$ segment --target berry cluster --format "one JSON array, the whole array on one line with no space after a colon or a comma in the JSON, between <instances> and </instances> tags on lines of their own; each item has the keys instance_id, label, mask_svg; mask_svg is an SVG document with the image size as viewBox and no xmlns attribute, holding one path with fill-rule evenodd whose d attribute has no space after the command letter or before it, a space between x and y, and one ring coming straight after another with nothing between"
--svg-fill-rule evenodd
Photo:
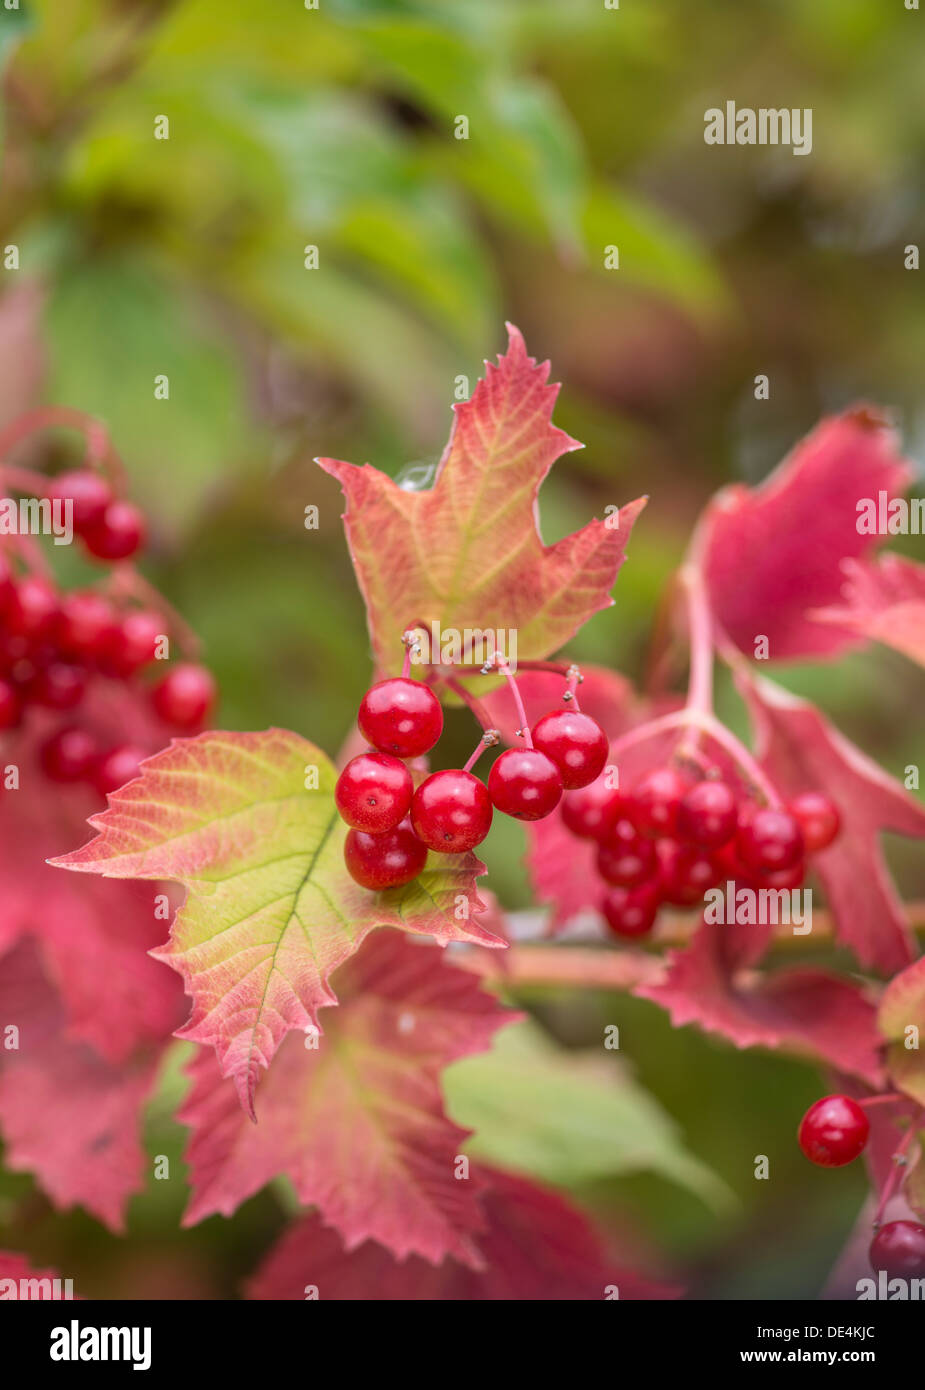
<instances>
[{"instance_id":1,"label":"berry cluster","mask_svg":"<svg viewBox=\"0 0 925 1390\"><path fill-rule=\"evenodd\" d=\"M735 789L711 768L698 781L669 765L645 773L628 793L611 784L609 772L564 798L561 815L565 825L576 837L597 841L597 870L607 886L600 907L612 932L619 937L639 937L651 931L660 905L694 906L708 890L729 879L752 888L792 889L804 882L807 855L826 848L839 832L839 812L828 798L814 791L800 795L783 808L739 798Z\"/></svg>"},{"instance_id":2,"label":"berry cluster","mask_svg":"<svg viewBox=\"0 0 925 1390\"><path fill-rule=\"evenodd\" d=\"M47 495L51 500L69 501L72 505L73 528L91 556L107 563L125 560L135 555L142 546L147 535L143 513L132 502L115 497L110 486L100 473L86 468L62 473L49 484Z\"/></svg>"},{"instance_id":3,"label":"berry cluster","mask_svg":"<svg viewBox=\"0 0 925 1390\"><path fill-rule=\"evenodd\" d=\"M813 1163L823 1167L840 1167L852 1162L865 1150L870 1133L870 1122L860 1102L846 1095L835 1094L823 1097L812 1105L802 1119L798 1132L798 1142L803 1153ZM911 1278L925 1276L925 1225L906 1220L897 1220L879 1226L870 1246L869 1255L874 1270L883 1270L893 1277Z\"/></svg>"},{"instance_id":4,"label":"berry cluster","mask_svg":"<svg viewBox=\"0 0 925 1390\"><path fill-rule=\"evenodd\" d=\"M379 890L408 883L422 871L428 848L443 853L463 853L476 847L487 835L495 809L520 820L537 820L550 814L559 803L565 788L580 788L595 780L603 769L608 750L606 735L596 722L576 709L554 710L537 721L532 730L522 728L529 747L507 749L493 764L486 785L469 770L484 746L498 742L497 732L488 729L467 767L439 771L425 778L416 789L404 760L430 752L443 731L442 707L430 687L405 675L378 682L367 692L359 708L358 727L372 748L348 762L338 780L334 795L340 814L350 828L343 850L348 871L363 888Z\"/></svg>"}]
</instances>

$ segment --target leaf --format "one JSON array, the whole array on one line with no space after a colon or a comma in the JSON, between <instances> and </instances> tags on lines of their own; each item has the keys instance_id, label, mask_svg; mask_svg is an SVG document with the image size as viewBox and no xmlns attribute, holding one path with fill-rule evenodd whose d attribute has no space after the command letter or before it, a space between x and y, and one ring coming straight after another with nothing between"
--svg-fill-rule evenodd
<instances>
[{"instance_id":1,"label":"leaf","mask_svg":"<svg viewBox=\"0 0 925 1390\"><path fill-rule=\"evenodd\" d=\"M635 993L667 1009L675 1028L694 1022L706 1032L720 1035L740 1049L755 1046L784 1050L822 1061L877 1086L882 1079L875 1009L858 986L818 969L786 970L759 976L753 973L735 976L730 969L723 938L729 927L703 922L685 949L669 952L664 979L637 987Z\"/></svg>"},{"instance_id":2,"label":"leaf","mask_svg":"<svg viewBox=\"0 0 925 1390\"><path fill-rule=\"evenodd\" d=\"M484 1048L497 1028L514 1018L466 972L445 963L443 954L390 932L375 934L335 978L342 1002L329 1021L323 1039L288 1038L259 1089L260 1121L251 1125L220 1078L212 1056L201 1049L192 1066L193 1090L179 1116L193 1131L187 1153L194 1193L183 1224L190 1225L217 1211L230 1216L243 1201L279 1174L288 1174L303 1205L317 1205L324 1221L338 1228L348 1250L373 1237L402 1259L411 1252L437 1263L447 1252L477 1267L479 1260L471 1239L482 1223L475 1182L458 1180L453 1169L466 1133L445 1117L439 1075L447 1063Z\"/></svg>"},{"instance_id":3,"label":"leaf","mask_svg":"<svg viewBox=\"0 0 925 1390\"><path fill-rule=\"evenodd\" d=\"M842 827L831 847L813 856L813 866L822 881L839 938L852 948L861 963L892 975L913 959L913 944L905 911L894 887L880 844L881 831L889 831L917 838L925 836L925 811L900 785L835 729L814 706L793 696L771 682L739 675L738 683L756 730L756 754L774 783L787 798L806 790L818 790L829 796L839 809Z\"/></svg>"},{"instance_id":4,"label":"leaf","mask_svg":"<svg viewBox=\"0 0 925 1390\"><path fill-rule=\"evenodd\" d=\"M853 632L865 640L877 641L893 648L925 667L925 567L893 554L885 554L873 565L865 566L851 559L843 562L845 581L840 602L830 607L810 611L809 616L815 621L833 624Z\"/></svg>"},{"instance_id":5,"label":"leaf","mask_svg":"<svg viewBox=\"0 0 925 1390\"><path fill-rule=\"evenodd\" d=\"M444 1084L450 1115L475 1134L464 1147L475 1159L524 1172L548 1182L570 1187L615 1175L650 1171L688 1188L716 1209L728 1205L731 1195L722 1182L682 1146L672 1121L613 1056L590 1051L567 1051L555 1045L534 1023L525 1021L501 1032L490 1052L455 1063L445 1074Z\"/></svg>"},{"instance_id":6,"label":"leaf","mask_svg":"<svg viewBox=\"0 0 925 1390\"><path fill-rule=\"evenodd\" d=\"M889 1041L888 1062L891 1077L898 1088L925 1107L925 1052L921 1046L925 1035L925 956L921 958L894 977L887 986L882 997L878 1019L881 1031Z\"/></svg>"},{"instance_id":7,"label":"leaf","mask_svg":"<svg viewBox=\"0 0 925 1390\"><path fill-rule=\"evenodd\" d=\"M589 1221L564 1197L515 1175L485 1169L475 1176L490 1185L483 1198L488 1228L479 1241L486 1268L478 1272L447 1259L436 1269L414 1255L399 1264L378 1244L369 1240L353 1253L347 1253L334 1232L323 1227L318 1217L310 1216L286 1232L249 1283L247 1297L258 1300L304 1300L309 1286L314 1286L321 1300L377 1300L390 1301L599 1300L614 1296L615 1287L621 1299L660 1299L677 1297L680 1290L642 1278L608 1255Z\"/></svg>"},{"instance_id":8,"label":"leaf","mask_svg":"<svg viewBox=\"0 0 925 1390\"><path fill-rule=\"evenodd\" d=\"M34 943L19 945L0 960L0 1016L6 1028L15 1025L19 1031L19 1050L6 1047L0 1057L0 1129L6 1142L5 1163L11 1170L33 1172L39 1184L58 1209L81 1205L114 1231L124 1230L127 1199L144 1187L145 1157L140 1140L140 1110L153 1085L158 1052L150 1047L117 1065L102 1059L90 1047L67 1040L65 1012L44 973Z\"/></svg>"},{"instance_id":9,"label":"leaf","mask_svg":"<svg viewBox=\"0 0 925 1390\"><path fill-rule=\"evenodd\" d=\"M474 920L482 905L475 894L475 880L482 867L473 856L430 856L423 875L404 888L373 895L353 882L343 864L344 825L333 802L335 770L321 750L293 733L271 730L259 733L209 733L177 742L146 762L141 777L111 797L109 810L89 820L99 835L86 846L51 862L61 867L116 878L174 879L187 886L187 897L173 924L169 944L155 954L181 974L194 1003L190 1021L177 1035L215 1047L224 1075L233 1077L243 1106L251 1115L257 1078L291 1029L318 1028L318 1009L337 1002L328 978L378 925L434 936L437 941L464 940L488 946L505 945ZM461 899L466 899L473 918L457 918ZM309 769L317 771L317 789L305 788Z\"/></svg>"},{"instance_id":10,"label":"leaf","mask_svg":"<svg viewBox=\"0 0 925 1390\"><path fill-rule=\"evenodd\" d=\"M807 611L838 603L843 577L840 564L847 558L862 562L880 538L858 532L858 504L861 499L877 499L881 490L891 497L902 494L912 474L898 452L895 435L874 412L861 408L824 420L763 483L753 489L738 485L722 490L710 504L702 520L701 557L712 609L725 633L745 654L754 655L756 636L766 636L772 661L834 656L859 643L856 635L848 628L816 623Z\"/></svg>"},{"instance_id":11,"label":"leaf","mask_svg":"<svg viewBox=\"0 0 925 1390\"><path fill-rule=\"evenodd\" d=\"M453 431L431 489L409 493L369 464L359 467L333 459L319 459L321 466L340 481L347 499L346 531L360 587L366 601L376 664L381 670L392 666L402 632L412 624L438 622L442 629L516 629L519 659L542 658L559 647L595 612L612 604L609 594L623 560L632 525L645 502L642 498L620 510L618 526L596 520L547 548L537 530L537 496L541 482L558 456L580 446L550 421L557 388L547 384L548 364L539 366L528 356L519 330L509 325L509 349L496 366L488 365L470 400L457 406Z\"/></svg>"}]
</instances>

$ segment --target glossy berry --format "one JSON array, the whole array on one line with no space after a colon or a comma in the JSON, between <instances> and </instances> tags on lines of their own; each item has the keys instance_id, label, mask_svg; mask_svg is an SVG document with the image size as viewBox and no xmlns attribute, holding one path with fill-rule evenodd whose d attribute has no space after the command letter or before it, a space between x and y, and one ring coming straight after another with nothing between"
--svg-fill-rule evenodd
<instances>
[{"instance_id":1,"label":"glossy berry","mask_svg":"<svg viewBox=\"0 0 925 1390\"><path fill-rule=\"evenodd\" d=\"M335 800L341 816L349 826L375 835L394 829L408 814L414 790L411 774L403 762L391 755L378 752L367 752L350 759L342 771L335 786Z\"/></svg>"},{"instance_id":2,"label":"glossy berry","mask_svg":"<svg viewBox=\"0 0 925 1390\"><path fill-rule=\"evenodd\" d=\"M10 729L18 723L21 716L22 708L20 696L14 684L5 679L0 679L0 731Z\"/></svg>"},{"instance_id":3,"label":"glossy berry","mask_svg":"<svg viewBox=\"0 0 925 1390\"><path fill-rule=\"evenodd\" d=\"M885 1224L873 1239L869 1250L870 1263L875 1270L883 1270L892 1277L911 1279L925 1277L925 1225L906 1220L899 1220Z\"/></svg>"},{"instance_id":4,"label":"glossy berry","mask_svg":"<svg viewBox=\"0 0 925 1390\"><path fill-rule=\"evenodd\" d=\"M69 663L53 661L39 667L28 689L28 695L36 704L63 712L75 708L83 698L87 684L87 675L83 668Z\"/></svg>"},{"instance_id":5,"label":"glossy berry","mask_svg":"<svg viewBox=\"0 0 925 1390\"><path fill-rule=\"evenodd\" d=\"M822 793L810 791L799 795L789 803L788 810L797 821L800 827L807 852L814 853L827 848L837 836L840 826L840 816L837 808L831 800Z\"/></svg>"},{"instance_id":6,"label":"glossy berry","mask_svg":"<svg viewBox=\"0 0 925 1390\"><path fill-rule=\"evenodd\" d=\"M106 508L101 518L81 533L86 546L90 553L97 558L107 562L113 562L128 559L140 549L146 537L146 527L142 511L131 502L114 499Z\"/></svg>"},{"instance_id":7,"label":"glossy berry","mask_svg":"<svg viewBox=\"0 0 925 1390\"><path fill-rule=\"evenodd\" d=\"M17 584L6 614L6 628L11 634L27 637L31 642L47 636L55 624L59 607L59 597L52 584L39 576L30 575L25 577Z\"/></svg>"},{"instance_id":8,"label":"glossy berry","mask_svg":"<svg viewBox=\"0 0 925 1390\"><path fill-rule=\"evenodd\" d=\"M680 839L706 849L718 848L728 842L736 832L738 805L735 791L723 780L703 780L688 789L681 798L677 820L677 833Z\"/></svg>"},{"instance_id":9,"label":"glossy berry","mask_svg":"<svg viewBox=\"0 0 925 1390\"><path fill-rule=\"evenodd\" d=\"M72 519L75 532L82 534L102 521L103 516L112 499L112 492L106 481L100 474L87 469L65 472L52 481L48 489L48 496L53 499L70 500L73 505Z\"/></svg>"},{"instance_id":10,"label":"glossy berry","mask_svg":"<svg viewBox=\"0 0 925 1390\"><path fill-rule=\"evenodd\" d=\"M653 883L646 883L633 888L615 886L610 888L602 899L601 908L609 928L615 936L628 938L642 936L650 931L655 921L659 905L659 894Z\"/></svg>"},{"instance_id":11,"label":"glossy berry","mask_svg":"<svg viewBox=\"0 0 925 1390\"><path fill-rule=\"evenodd\" d=\"M851 1162L864 1150L869 1134L869 1121L864 1111L856 1101L845 1095L837 1094L824 1097L813 1104L805 1114L799 1128L798 1139L801 1150L810 1161L823 1167L839 1167Z\"/></svg>"},{"instance_id":12,"label":"glossy berry","mask_svg":"<svg viewBox=\"0 0 925 1390\"><path fill-rule=\"evenodd\" d=\"M676 906L683 907L693 906L701 901L705 893L720 882L721 871L715 859L704 850L695 846L681 845L672 841L661 841L658 846L660 892L665 900Z\"/></svg>"},{"instance_id":13,"label":"glossy berry","mask_svg":"<svg viewBox=\"0 0 925 1390\"><path fill-rule=\"evenodd\" d=\"M427 847L415 834L408 820L391 830L375 836L353 828L348 832L344 847L345 864L352 878L364 888L377 891L405 884L417 877L426 863Z\"/></svg>"},{"instance_id":14,"label":"glossy berry","mask_svg":"<svg viewBox=\"0 0 925 1390\"><path fill-rule=\"evenodd\" d=\"M110 639L115 622L114 610L107 599L91 591L77 591L66 595L62 598L56 621L54 637L61 653L87 661L92 661L103 653Z\"/></svg>"},{"instance_id":15,"label":"glossy berry","mask_svg":"<svg viewBox=\"0 0 925 1390\"><path fill-rule=\"evenodd\" d=\"M91 736L81 728L69 727L58 731L40 748L40 760L44 772L53 781L62 783L83 780L89 773L96 760L97 748Z\"/></svg>"},{"instance_id":16,"label":"glossy berry","mask_svg":"<svg viewBox=\"0 0 925 1390\"><path fill-rule=\"evenodd\" d=\"M566 793L562 798L561 809L562 820L570 832L582 839L603 841L612 832L623 811L623 802L618 789L609 785L608 773L604 773L592 783L578 790Z\"/></svg>"},{"instance_id":17,"label":"glossy berry","mask_svg":"<svg viewBox=\"0 0 925 1390\"><path fill-rule=\"evenodd\" d=\"M395 677L376 683L368 690L361 703L358 716L358 727L366 740L380 751L391 753L403 758L412 758L428 752L436 743L443 729L443 713L439 702L429 687L419 681L404 677Z\"/></svg>"},{"instance_id":18,"label":"glossy berry","mask_svg":"<svg viewBox=\"0 0 925 1390\"><path fill-rule=\"evenodd\" d=\"M546 714L532 727L533 746L548 756L559 769L563 787L567 790L582 788L594 782L602 772L606 763L609 749L607 737L600 725L591 717L576 710L560 709Z\"/></svg>"},{"instance_id":19,"label":"glossy berry","mask_svg":"<svg viewBox=\"0 0 925 1390\"><path fill-rule=\"evenodd\" d=\"M562 781L556 764L539 750L514 748L505 751L492 766L488 781L488 789L492 802L497 809L515 818L528 821L544 818L557 806L562 794Z\"/></svg>"},{"instance_id":20,"label":"glossy berry","mask_svg":"<svg viewBox=\"0 0 925 1390\"><path fill-rule=\"evenodd\" d=\"M159 645L164 636L164 618L159 614L142 610L135 610L128 613L114 625L107 638L102 658L102 664L108 673L121 676L129 676L155 660Z\"/></svg>"},{"instance_id":21,"label":"glossy berry","mask_svg":"<svg viewBox=\"0 0 925 1390\"><path fill-rule=\"evenodd\" d=\"M147 754L139 748L127 744L113 748L97 760L91 772L94 787L102 796L121 787L139 775L139 766L142 760Z\"/></svg>"},{"instance_id":22,"label":"glossy berry","mask_svg":"<svg viewBox=\"0 0 925 1390\"><path fill-rule=\"evenodd\" d=\"M790 867L802 857L804 850L803 835L795 818L786 811L770 808L761 808L749 813L740 821L736 839L738 851L745 866L757 872L782 870Z\"/></svg>"},{"instance_id":23,"label":"glossy berry","mask_svg":"<svg viewBox=\"0 0 925 1390\"><path fill-rule=\"evenodd\" d=\"M657 865L656 852L654 842L639 835L632 823L626 820L619 820L611 835L599 845L596 859L598 871L605 881L613 886L633 887L653 877Z\"/></svg>"},{"instance_id":24,"label":"glossy berry","mask_svg":"<svg viewBox=\"0 0 925 1390\"><path fill-rule=\"evenodd\" d=\"M641 835L653 838L674 836L677 828L677 819L681 800L687 789L686 781L673 768L665 767L648 772L632 789L627 813Z\"/></svg>"},{"instance_id":25,"label":"glossy berry","mask_svg":"<svg viewBox=\"0 0 925 1390\"><path fill-rule=\"evenodd\" d=\"M791 890L799 888L805 880L806 866L804 859L798 859L794 864L786 868L778 870L764 871L754 876L754 886L759 889L763 888L777 890Z\"/></svg>"},{"instance_id":26,"label":"glossy berry","mask_svg":"<svg viewBox=\"0 0 925 1390\"><path fill-rule=\"evenodd\" d=\"M173 667L152 690L152 699L156 712L163 721L180 729L189 730L199 727L212 707L216 696L216 686L213 676L205 667L191 663L182 663Z\"/></svg>"},{"instance_id":27,"label":"glossy berry","mask_svg":"<svg viewBox=\"0 0 925 1390\"><path fill-rule=\"evenodd\" d=\"M485 785L474 775L464 770L444 770L432 774L415 790L411 810L412 825L417 835L429 848L446 853L461 853L472 849L484 839L491 825L493 813L491 798Z\"/></svg>"}]
</instances>

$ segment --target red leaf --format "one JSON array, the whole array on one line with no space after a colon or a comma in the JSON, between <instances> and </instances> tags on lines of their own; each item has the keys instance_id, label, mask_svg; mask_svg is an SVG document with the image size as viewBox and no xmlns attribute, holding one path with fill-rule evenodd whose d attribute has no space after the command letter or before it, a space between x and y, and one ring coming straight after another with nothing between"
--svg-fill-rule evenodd
<instances>
[{"instance_id":1,"label":"red leaf","mask_svg":"<svg viewBox=\"0 0 925 1390\"><path fill-rule=\"evenodd\" d=\"M886 554L874 565L863 565L847 559L843 565L845 579L840 602L830 607L813 610L808 614L813 620L837 625L856 634L863 639L877 641L893 648L921 665L925 665L925 567L893 554Z\"/></svg>"},{"instance_id":2,"label":"red leaf","mask_svg":"<svg viewBox=\"0 0 925 1390\"><path fill-rule=\"evenodd\" d=\"M839 938L851 946L861 963L892 974L913 960L913 946L906 915L891 879L880 845L880 833L887 830L913 837L925 837L925 810L893 779L837 731L814 706L795 697L770 682L740 675L738 683L755 725L758 758L785 797L810 789L823 792L837 804L842 821L840 833L830 848L814 856L813 866L823 883Z\"/></svg>"},{"instance_id":3,"label":"red leaf","mask_svg":"<svg viewBox=\"0 0 925 1390\"><path fill-rule=\"evenodd\" d=\"M816 623L806 611L838 603L843 577L840 563L847 558L861 559L883 539L858 532L858 501L885 493L891 498L903 494L912 472L899 455L895 435L871 410L857 409L823 421L761 485L753 489L738 485L722 490L709 506L702 521L703 565L711 606L723 629L742 651L753 656L756 635L767 636L771 660L835 655L859 642L852 629Z\"/></svg>"},{"instance_id":4,"label":"red leaf","mask_svg":"<svg viewBox=\"0 0 925 1390\"><path fill-rule=\"evenodd\" d=\"M217 1211L229 1216L247 1198L280 1173L290 1176L303 1203L317 1205L324 1220L338 1228L348 1249L374 1237L401 1258L413 1252L435 1262L448 1252L467 1262L478 1262L471 1236L482 1224L475 1183L454 1177L454 1162L467 1133L447 1119L441 1099L440 1072L451 1061L485 1049L497 1028L517 1018L481 989L471 973L452 967L434 948L407 942L399 933L376 933L335 978L342 1000L314 1049L295 1036L289 1037L259 1088L259 1123L250 1125L207 1052L200 1052L192 1065L194 1088L179 1117L194 1130L187 1153L194 1193L184 1224L192 1224Z\"/></svg>"},{"instance_id":5,"label":"red leaf","mask_svg":"<svg viewBox=\"0 0 925 1390\"><path fill-rule=\"evenodd\" d=\"M394 665L401 633L413 623L439 623L442 630L516 630L519 658L542 658L562 646L591 615L611 604L610 592L623 561L630 532L645 499L634 501L606 522L597 519L551 546L544 546L538 528L538 489L557 457L581 446L550 422L558 387L547 384L549 365L528 357L520 331L509 325L509 348L496 367L489 363L470 400L455 407L454 427L431 489L407 492L375 468L324 458L318 463L341 482L347 501L345 528L359 584L365 598L376 666L386 670Z\"/></svg>"},{"instance_id":6,"label":"red leaf","mask_svg":"<svg viewBox=\"0 0 925 1390\"><path fill-rule=\"evenodd\" d=\"M608 1290L618 1289L620 1299L663 1299L677 1297L680 1291L639 1277L608 1256L598 1236L584 1216L563 1197L549 1189L514 1175L484 1168L481 1179L491 1184L482 1197L488 1228L478 1240L486 1268L477 1271L447 1259L436 1269L414 1255L400 1264L378 1244L369 1240L353 1253L347 1253L335 1233L324 1228L316 1216L310 1216L286 1232L250 1282L247 1297L259 1300L304 1300L307 1286L315 1286L321 1300L381 1301L598 1300L615 1296Z\"/></svg>"}]
</instances>

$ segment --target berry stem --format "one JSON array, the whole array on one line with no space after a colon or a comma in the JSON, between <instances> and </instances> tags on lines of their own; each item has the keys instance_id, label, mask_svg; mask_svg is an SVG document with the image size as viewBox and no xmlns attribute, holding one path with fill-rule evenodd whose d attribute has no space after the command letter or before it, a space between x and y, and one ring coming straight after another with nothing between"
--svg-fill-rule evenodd
<instances>
[{"instance_id":1,"label":"berry stem","mask_svg":"<svg viewBox=\"0 0 925 1390\"><path fill-rule=\"evenodd\" d=\"M857 1099L857 1104L864 1108L880 1104L891 1104L904 1101L908 1099L899 1093L887 1093L865 1098L861 1098Z\"/></svg>"},{"instance_id":2,"label":"berry stem","mask_svg":"<svg viewBox=\"0 0 925 1390\"><path fill-rule=\"evenodd\" d=\"M498 669L508 682L517 712L520 727L518 731L524 738L526 747L533 749L533 740L520 691L506 658L496 655L495 662Z\"/></svg>"},{"instance_id":3,"label":"berry stem","mask_svg":"<svg viewBox=\"0 0 925 1390\"><path fill-rule=\"evenodd\" d=\"M124 471L121 461L113 448L108 432L102 423L81 411L65 406L44 406L24 413L0 432L0 458L3 458L25 439L36 433L53 428L70 428L82 434L85 442L85 466L109 471L115 481L121 485L124 481Z\"/></svg>"},{"instance_id":4,"label":"berry stem","mask_svg":"<svg viewBox=\"0 0 925 1390\"><path fill-rule=\"evenodd\" d=\"M567 686L564 698L566 703L570 703L576 711L581 712L577 692L577 686L581 683L582 679L580 670L577 665L571 664L566 672L567 678Z\"/></svg>"},{"instance_id":5,"label":"berry stem","mask_svg":"<svg viewBox=\"0 0 925 1390\"><path fill-rule=\"evenodd\" d=\"M910 1123L909 1128L892 1156L892 1167L881 1192L876 1213L873 1224L876 1230L881 1224L884 1213L889 1201L895 1192L907 1167L905 1156L917 1132L917 1125Z\"/></svg>"},{"instance_id":6,"label":"berry stem","mask_svg":"<svg viewBox=\"0 0 925 1390\"><path fill-rule=\"evenodd\" d=\"M500 741L500 735L496 729L486 729L480 740L462 769L466 773L470 772L487 747L497 745Z\"/></svg>"},{"instance_id":7,"label":"berry stem","mask_svg":"<svg viewBox=\"0 0 925 1390\"><path fill-rule=\"evenodd\" d=\"M477 697L473 696L457 678L441 670L430 674L427 678L427 684L441 683L459 697L468 707L484 732L491 728L492 722L485 708Z\"/></svg>"},{"instance_id":8,"label":"berry stem","mask_svg":"<svg viewBox=\"0 0 925 1390\"><path fill-rule=\"evenodd\" d=\"M611 750L615 756L630 747L672 730L696 730L707 735L727 751L739 767L762 793L770 806L777 808L781 805L781 799L757 762L745 746L711 714L687 708L659 718L630 731L615 742ZM678 756L693 756L693 750L682 741L677 750Z\"/></svg>"},{"instance_id":9,"label":"berry stem","mask_svg":"<svg viewBox=\"0 0 925 1390\"><path fill-rule=\"evenodd\" d=\"M712 622L701 573L696 566L687 564L681 569L680 578L686 594L689 630L690 670L686 707L693 712L700 714L713 714L713 647Z\"/></svg>"}]
</instances>

